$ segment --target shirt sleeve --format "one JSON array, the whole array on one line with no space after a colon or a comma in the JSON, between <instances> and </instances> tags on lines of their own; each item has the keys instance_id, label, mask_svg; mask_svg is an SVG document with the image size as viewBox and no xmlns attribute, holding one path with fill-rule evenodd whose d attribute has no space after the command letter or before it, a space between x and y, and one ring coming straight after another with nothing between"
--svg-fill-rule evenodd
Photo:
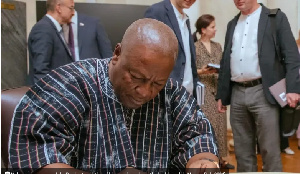
<instances>
[{"instance_id":1,"label":"shirt sleeve","mask_svg":"<svg viewBox=\"0 0 300 174\"><path fill-rule=\"evenodd\" d=\"M279 55L281 52L281 57L279 58L284 58L283 66L285 66L286 78L286 87L287 93L296 93L300 94L300 75L299 71L300 67L300 56L298 52L297 45L294 36L293 36L289 22L285 14L281 11L279 11L277 16L280 19L276 20L279 24L277 22L277 27L279 31L277 31L278 43L276 46L279 51Z\"/></svg>"},{"instance_id":2,"label":"shirt sleeve","mask_svg":"<svg viewBox=\"0 0 300 174\"><path fill-rule=\"evenodd\" d=\"M83 114L90 108L88 94L90 88L86 87L94 85L92 71L96 72L93 67L83 63L77 63L77 65L71 64L62 67L53 71L41 79L33 86L29 90L17 106L11 124L11 131L9 141L9 162L14 171L21 173L31 173L40 168L46 165L54 163L61 163L70 164L76 150L77 146L76 134L85 118L87 114Z\"/></svg>"},{"instance_id":3,"label":"shirt sleeve","mask_svg":"<svg viewBox=\"0 0 300 174\"><path fill-rule=\"evenodd\" d=\"M211 124L197 104L197 103L193 96L186 91L184 87L181 87L174 91L172 95L171 104L173 112L172 116L173 118L173 134L172 149L171 168L180 170L184 170L189 159L195 155L201 153L205 152L209 152L218 156L218 153L215 135Z\"/></svg>"}]
</instances>

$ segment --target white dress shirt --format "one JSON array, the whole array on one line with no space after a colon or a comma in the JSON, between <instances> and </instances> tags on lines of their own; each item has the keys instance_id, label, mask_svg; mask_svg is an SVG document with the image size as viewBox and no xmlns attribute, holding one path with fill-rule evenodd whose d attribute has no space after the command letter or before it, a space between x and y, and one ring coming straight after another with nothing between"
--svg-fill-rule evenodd
<instances>
[{"instance_id":1,"label":"white dress shirt","mask_svg":"<svg viewBox=\"0 0 300 174\"><path fill-rule=\"evenodd\" d=\"M173 4L172 4L179 26L179 27L181 34L184 47L184 51L186 59L185 67L184 72L184 76L182 86L184 86L187 90L189 93L193 94L193 79L191 63L191 57L190 46L189 41L190 35L186 21L188 20L188 16L185 13L181 14L176 8Z\"/></svg>"},{"instance_id":2,"label":"white dress shirt","mask_svg":"<svg viewBox=\"0 0 300 174\"><path fill-rule=\"evenodd\" d=\"M75 56L75 61L79 61L80 60L79 55L79 51L78 36L78 16L76 10L75 13L71 20L72 24L73 33L74 37L73 36L74 40L74 44Z\"/></svg>"},{"instance_id":3,"label":"white dress shirt","mask_svg":"<svg viewBox=\"0 0 300 174\"><path fill-rule=\"evenodd\" d=\"M240 82L249 81L260 78L262 77L259 63L258 52L258 45L257 41L258 29L258 24L262 8L261 5L259 8L249 15L245 15L241 14L237 23L234 33L232 41L231 56L230 62L231 68L231 80L236 82Z\"/></svg>"},{"instance_id":4,"label":"white dress shirt","mask_svg":"<svg viewBox=\"0 0 300 174\"><path fill-rule=\"evenodd\" d=\"M54 24L64 43L66 47L69 48L64 36L64 30L63 32L62 27L57 20L52 17L51 15L47 14L46 15ZM70 50L68 49L69 53L70 54L71 54Z\"/></svg>"}]
</instances>

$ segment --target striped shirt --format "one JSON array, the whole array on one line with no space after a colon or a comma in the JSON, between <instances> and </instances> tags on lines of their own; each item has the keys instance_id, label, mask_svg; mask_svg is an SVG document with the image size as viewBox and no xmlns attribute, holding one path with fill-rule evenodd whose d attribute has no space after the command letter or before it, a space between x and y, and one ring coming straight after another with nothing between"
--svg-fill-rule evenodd
<instances>
[{"instance_id":1,"label":"striped shirt","mask_svg":"<svg viewBox=\"0 0 300 174\"><path fill-rule=\"evenodd\" d=\"M55 163L64 163L78 169L95 172L100 169L107 169L118 172L127 166L131 166L144 171L148 168L158 171L169 168L183 170L191 157L202 152L210 152L218 156L216 142L211 124L196 104L196 100L182 87L170 79L157 96L137 109L125 113L126 109L118 99L115 94L108 75L108 66L110 59L88 59L63 66L51 72L32 86L17 106L11 124L11 129L9 145L9 156L10 164L14 171L29 173L48 164Z\"/></svg>"}]
</instances>

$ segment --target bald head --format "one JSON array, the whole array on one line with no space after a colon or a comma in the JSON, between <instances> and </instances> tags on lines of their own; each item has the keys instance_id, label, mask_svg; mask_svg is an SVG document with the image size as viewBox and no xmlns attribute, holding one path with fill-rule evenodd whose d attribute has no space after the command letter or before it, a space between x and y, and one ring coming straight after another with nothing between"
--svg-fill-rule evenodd
<instances>
[{"instance_id":1,"label":"bald head","mask_svg":"<svg viewBox=\"0 0 300 174\"><path fill-rule=\"evenodd\" d=\"M60 0L47 0L46 5L47 12L48 11L53 11L51 12L55 11L55 7L58 2L60 2Z\"/></svg>"},{"instance_id":2,"label":"bald head","mask_svg":"<svg viewBox=\"0 0 300 174\"><path fill-rule=\"evenodd\" d=\"M154 51L160 52L164 54L165 55L169 55L171 54L175 61L177 57L178 48L178 44L177 39L173 31L173 30L163 23L157 20L148 18L144 18L136 21L129 26L124 35L121 43L123 51L130 50L135 47L136 47L137 44L142 45Z\"/></svg>"},{"instance_id":3,"label":"bald head","mask_svg":"<svg viewBox=\"0 0 300 174\"><path fill-rule=\"evenodd\" d=\"M47 0L46 4L47 10L47 14L54 18L60 25L65 24L67 24L71 22L71 18L72 18L75 12L75 7L74 0Z\"/></svg>"},{"instance_id":4,"label":"bald head","mask_svg":"<svg viewBox=\"0 0 300 174\"><path fill-rule=\"evenodd\" d=\"M109 76L116 95L124 106L128 108L135 109L139 107L143 104L154 98L165 85L170 74L175 64L178 50L178 42L174 33L168 26L154 19L148 19L140 19L129 26L125 33L121 44L117 44L112 58L109 65Z\"/></svg>"}]
</instances>

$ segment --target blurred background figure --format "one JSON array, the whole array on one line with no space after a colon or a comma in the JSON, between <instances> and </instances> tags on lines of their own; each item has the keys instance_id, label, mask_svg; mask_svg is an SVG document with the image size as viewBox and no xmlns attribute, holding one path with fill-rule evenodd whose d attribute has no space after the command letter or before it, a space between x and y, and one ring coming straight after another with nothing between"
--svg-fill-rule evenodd
<instances>
[{"instance_id":1,"label":"blurred background figure","mask_svg":"<svg viewBox=\"0 0 300 174\"><path fill-rule=\"evenodd\" d=\"M193 94L194 97L197 98L196 91L197 81L198 83L197 71L195 63L195 49L190 27L190 21L188 15L184 11L184 9L188 9L194 4L196 0L185 1L181 0L164 0L155 4L154 4L147 9L144 15L145 18L152 18L161 21L167 25L173 30L177 37L178 43L178 55L176 63L170 77L175 80L181 85L185 87L190 94Z\"/></svg>"},{"instance_id":2,"label":"blurred background figure","mask_svg":"<svg viewBox=\"0 0 300 174\"><path fill-rule=\"evenodd\" d=\"M290 148L289 141L288 137L284 137L282 134L282 130L280 129L281 130L280 133L280 147L281 151L289 155L293 155L296 153ZM281 118L281 115L280 116Z\"/></svg>"},{"instance_id":3,"label":"blurred background figure","mask_svg":"<svg viewBox=\"0 0 300 174\"><path fill-rule=\"evenodd\" d=\"M300 99L300 88L299 73L300 63L298 50L287 18L284 12L280 10L274 11L273 16L270 16L270 10L255 0L234 0L234 4L240 12L228 24L225 39L224 51L220 65L217 94L218 108L218 112L226 112L226 105L230 105L230 120L234 141L234 149L237 162L237 172L257 172L258 164L255 150L256 140L257 138L264 167L263 172L282 172L282 166L280 150L279 106L268 88L286 76L286 83L287 87L286 96L287 102L290 107L295 107ZM275 44L273 37L277 39ZM284 30L286 32L275 32ZM270 24L275 24L276 28ZM282 63L282 58L284 58L284 63Z\"/></svg>"},{"instance_id":4,"label":"blurred background figure","mask_svg":"<svg viewBox=\"0 0 300 174\"><path fill-rule=\"evenodd\" d=\"M211 39L215 37L216 32L215 23L215 17L209 14L204 14L198 18L195 25L196 31L193 35L195 41L196 55L196 60L197 72L199 76L201 82L205 84L205 104L201 106L202 110L210 121L215 131L216 136L218 144L220 160L222 168L234 169L234 166L228 163L225 159L228 155L227 142L227 130L226 113L218 113L217 108L211 106L216 105L215 97L217 85L218 73L217 69L213 68L209 68L207 65L210 63L219 64L222 56L222 49L220 44L211 40ZM199 40L197 40L197 34L198 32L201 36Z\"/></svg>"},{"instance_id":5,"label":"blurred background figure","mask_svg":"<svg viewBox=\"0 0 300 174\"><path fill-rule=\"evenodd\" d=\"M298 146L298 150L300 150L300 124L299 124L297 132ZM300 29L299 32L298 39L296 41L299 53L300 55ZM299 57L300 59L300 56Z\"/></svg>"},{"instance_id":6,"label":"blurred background figure","mask_svg":"<svg viewBox=\"0 0 300 174\"><path fill-rule=\"evenodd\" d=\"M71 19L74 14L74 0L47 0L46 5L47 10L47 14L39 21L34 25L29 35L28 41L29 59L29 73L27 81L28 84L31 85L50 72L51 70L63 65L70 63L73 61L71 52L66 44L63 34L62 27L63 24L71 23Z\"/></svg>"},{"instance_id":7,"label":"blurred background figure","mask_svg":"<svg viewBox=\"0 0 300 174\"><path fill-rule=\"evenodd\" d=\"M300 29L299 31L299 35L297 40L296 41L298 47L299 55L300 53Z\"/></svg>"},{"instance_id":8,"label":"blurred background figure","mask_svg":"<svg viewBox=\"0 0 300 174\"><path fill-rule=\"evenodd\" d=\"M112 57L112 50L111 43L105 30L101 23L97 18L78 13L75 10L75 14L72 18L71 23L63 25L64 35L66 41L69 47L72 52L73 59L76 61L81 60L88 58L107 58Z\"/></svg>"}]
</instances>

